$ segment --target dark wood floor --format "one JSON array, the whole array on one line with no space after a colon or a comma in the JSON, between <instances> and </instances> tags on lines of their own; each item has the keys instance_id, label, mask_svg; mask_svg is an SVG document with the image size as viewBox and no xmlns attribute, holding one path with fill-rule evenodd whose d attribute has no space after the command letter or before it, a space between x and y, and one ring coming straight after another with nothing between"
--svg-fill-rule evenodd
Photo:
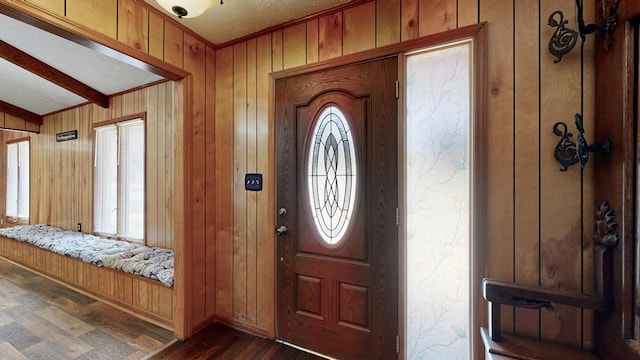
<instances>
[{"instance_id":1,"label":"dark wood floor","mask_svg":"<svg viewBox=\"0 0 640 360\"><path fill-rule=\"evenodd\" d=\"M322 358L270 340L257 337L228 327L220 324L214 324L209 326L184 342L175 342L148 359L158 360L207 359L259 360L317 360Z\"/></svg>"}]
</instances>

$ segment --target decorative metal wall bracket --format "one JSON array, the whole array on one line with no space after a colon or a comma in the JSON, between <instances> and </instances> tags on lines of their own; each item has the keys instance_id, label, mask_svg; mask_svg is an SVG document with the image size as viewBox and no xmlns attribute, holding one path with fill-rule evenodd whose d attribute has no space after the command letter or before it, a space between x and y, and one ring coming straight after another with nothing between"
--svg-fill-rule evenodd
<instances>
[{"instance_id":1,"label":"decorative metal wall bracket","mask_svg":"<svg viewBox=\"0 0 640 360\"><path fill-rule=\"evenodd\" d=\"M617 24L617 16L618 0L600 0L601 4L598 11L598 23L585 25L583 14L583 0L576 0L577 12L578 31L564 27L569 21L564 19L564 15L562 11L556 10L548 17L548 25L557 28L549 41L548 48L550 53L556 57L555 63L561 62L563 56L570 52L576 46L578 35L584 44L586 35L599 31L603 39L603 49L607 52L613 41L613 33Z\"/></svg>"},{"instance_id":2,"label":"decorative metal wall bracket","mask_svg":"<svg viewBox=\"0 0 640 360\"><path fill-rule=\"evenodd\" d=\"M563 122L557 122L553 128L553 133L561 138L554 151L554 157L563 167L559 170L563 172L571 166L579 162L581 163L581 169L583 169L589 158L589 153L601 151L606 155L609 155L611 150L611 142L607 140L601 144L588 144L584 136L583 120L581 114L576 114L575 119L576 127L578 131L578 136L576 141L571 140L573 134L568 132L568 126Z\"/></svg>"},{"instance_id":3,"label":"decorative metal wall bracket","mask_svg":"<svg viewBox=\"0 0 640 360\"><path fill-rule=\"evenodd\" d=\"M596 215L594 227L594 233L593 238L596 243L607 248L612 248L616 246L618 242L617 223L616 224L614 213L606 199L601 205L596 208Z\"/></svg>"}]
</instances>

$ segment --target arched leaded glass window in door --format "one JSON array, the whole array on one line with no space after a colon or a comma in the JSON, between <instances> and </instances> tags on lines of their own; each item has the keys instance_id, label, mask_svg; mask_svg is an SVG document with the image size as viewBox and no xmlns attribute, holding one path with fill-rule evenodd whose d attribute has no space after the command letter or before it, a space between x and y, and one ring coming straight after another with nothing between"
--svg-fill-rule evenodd
<instances>
[{"instance_id":1,"label":"arched leaded glass window in door","mask_svg":"<svg viewBox=\"0 0 640 360\"><path fill-rule=\"evenodd\" d=\"M347 230L354 211L357 175L357 164L353 135L349 125L343 113L338 107L332 105L325 108L314 121L308 152L308 173L307 180L309 200L316 228L322 240L328 245L336 245L341 241Z\"/></svg>"}]
</instances>

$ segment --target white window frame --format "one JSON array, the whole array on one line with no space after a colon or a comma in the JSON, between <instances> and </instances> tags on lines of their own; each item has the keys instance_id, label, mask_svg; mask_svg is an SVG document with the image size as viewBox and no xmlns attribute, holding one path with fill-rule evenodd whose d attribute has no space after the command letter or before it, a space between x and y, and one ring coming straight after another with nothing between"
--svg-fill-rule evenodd
<instances>
[{"instance_id":1,"label":"white window frame","mask_svg":"<svg viewBox=\"0 0 640 360\"><path fill-rule=\"evenodd\" d=\"M6 159L5 206L5 214L6 222L16 224L29 224L30 202L30 138L22 138L9 141L6 144ZM10 147L15 147L15 159L9 159L12 152L9 151ZM15 205L10 208L9 201L10 198L15 198ZM11 164L15 164L18 168L14 171L10 171ZM15 182L15 190L10 189L10 184ZM17 194L9 194L10 191L15 191ZM15 177L12 182L8 177Z\"/></svg>"},{"instance_id":2,"label":"white window frame","mask_svg":"<svg viewBox=\"0 0 640 360\"><path fill-rule=\"evenodd\" d=\"M94 187L93 202L94 206L93 227L95 234L116 239L145 244L146 232L146 127L144 115L135 117L94 124ZM140 145L142 149L142 166L126 166L127 143L125 139L127 131L136 126L142 126L142 141L132 141L129 145ZM100 131L116 130L115 143L109 145L116 148L115 161L115 171L112 156L111 163L101 166L106 161L101 152L102 145ZM104 204L102 197L105 184L101 179L100 174L102 167L109 169L101 171L112 175L108 181L116 182L115 192L108 195L115 197L115 207L112 211L113 215L105 213L105 206L109 207L110 203ZM136 185L142 188L136 197L140 199L141 203L134 201L132 205L127 205L132 199L128 194L127 190ZM127 183L128 174L137 169L141 169L141 173L136 173L138 181ZM133 231L129 224L130 219L135 217L139 219L140 226L135 226ZM104 191L108 192L114 190L110 189Z\"/></svg>"}]
</instances>

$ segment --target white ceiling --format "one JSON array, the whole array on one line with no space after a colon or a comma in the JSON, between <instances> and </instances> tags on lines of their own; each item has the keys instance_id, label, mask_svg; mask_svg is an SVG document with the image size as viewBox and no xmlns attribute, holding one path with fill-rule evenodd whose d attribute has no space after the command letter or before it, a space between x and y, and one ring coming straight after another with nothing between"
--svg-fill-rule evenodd
<instances>
[{"instance_id":1,"label":"white ceiling","mask_svg":"<svg viewBox=\"0 0 640 360\"><path fill-rule=\"evenodd\" d=\"M163 80L161 76L131 65L79 44L4 15L0 13L0 40L26 53L107 96ZM252 34L264 29L313 14L352 0L224 0L224 4L220 5L218 0L213 0L215 4L202 15L196 18L177 20L188 28L215 44L220 44ZM44 115L86 103L89 101L0 57L0 100L38 115ZM172 16L158 5L155 0L144 0L151 5Z\"/></svg>"},{"instance_id":2,"label":"white ceiling","mask_svg":"<svg viewBox=\"0 0 640 360\"><path fill-rule=\"evenodd\" d=\"M214 5L201 16L194 18L185 18L178 20L183 24L201 36L215 44L220 44L252 34L264 29L298 19L347 2L352 0L224 0L224 4L219 4L220 0L213 0ZM175 15L165 10L154 0L144 0L149 4L174 17ZM180 4L181 0L174 0L175 3Z\"/></svg>"}]
</instances>

